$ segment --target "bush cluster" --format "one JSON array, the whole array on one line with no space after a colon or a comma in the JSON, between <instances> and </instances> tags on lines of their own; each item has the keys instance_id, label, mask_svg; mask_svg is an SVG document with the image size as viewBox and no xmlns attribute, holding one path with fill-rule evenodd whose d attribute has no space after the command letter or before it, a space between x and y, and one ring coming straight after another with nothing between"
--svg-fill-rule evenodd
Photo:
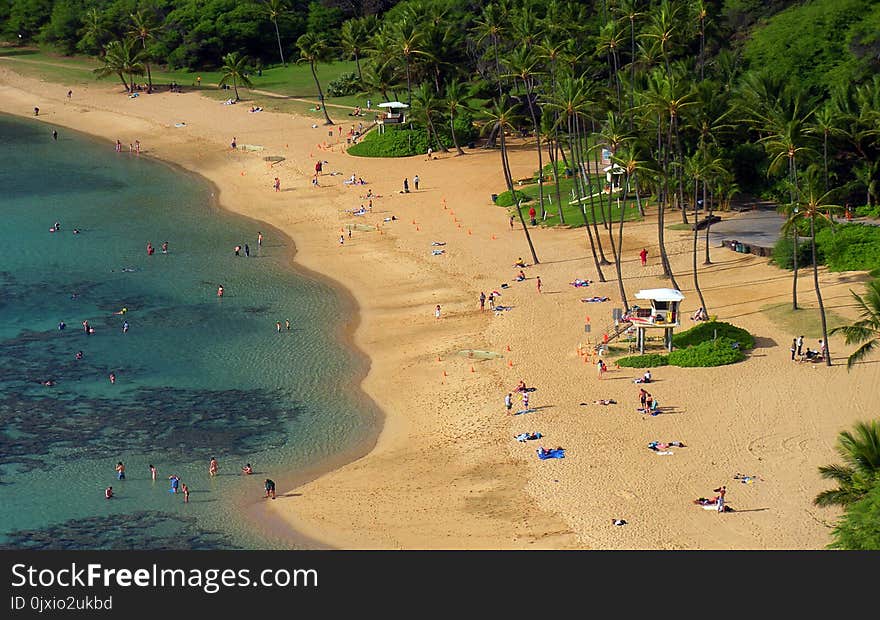
<instances>
[{"instance_id":1,"label":"bush cluster","mask_svg":"<svg viewBox=\"0 0 880 620\"><path fill-rule=\"evenodd\" d=\"M816 236L817 248L821 248L821 259L828 267L832 271L872 270L880 267L880 227L857 224L846 224L819 231Z\"/></svg>"},{"instance_id":2,"label":"bush cluster","mask_svg":"<svg viewBox=\"0 0 880 620\"><path fill-rule=\"evenodd\" d=\"M711 321L701 323L685 331L673 335L673 345L680 349L692 346L718 338L727 338L734 342L738 342L742 349L752 349L755 345L754 337L747 331L726 322Z\"/></svg>"},{"instance_id":3,"label":"bush cluster","mask_svg":"<svg viewBox=\"0 0 880 620\"><path fill-rule=\"evenodd\" d=\"M393 127L387 127L383 135L374 130L366 134L362 140L348 149L347 154L364 157L406 157L425 153L429 145L428 136L426 130L418 128L413 129Z\"/></svg>"},{"instance_id":4,"label":"bush cluster","mask_svg":"<svg viewBox=\"0 0 880 620\"><path fill-rule=\"evenodd\" d=\"M642 355L637 355L622 358L616 362L621 367L643 368L664 366L668 364L668 355L662 354L646 354Z\"/></svg>"},{"instance_id":5,"label":"bush cluster","mask_svg":"<svg viewBox=\"0 0 880 620\"><path fill-rule=\"evenodd\" d=\"M498 195L497 199L495 200L495 204L502 207L510 207L515 205L517 197L524 203L531 201L533 199L523 192L518 190L514 190L515 194L511 194L511 191L506 191Z\"/></svg>"},{"instance_id":6,"label":"bush cluster","mask_svg":"<svg viewBox=\"0 0 880 620\"><path fill-rule=\"evenodd\" d=\"M668 364L683 367L711 367L732 364L745 359L745 354L735 340L725 337L720 337L713 341L709 340L681 349L675 350L668 355Z\"/></svg>"},{"instance_id":7,"label":"bush cluster","mask_svg":"<svg viewBox=\"0 0 880 620\"><path fill-rule=\"evenodd\" d=\"M339 97L351 95L358 93L361 89L359 80L356 73L342 73L338 78L329 82L327 86L327 95L333 97Z\"/></svg>"}]
</instances>

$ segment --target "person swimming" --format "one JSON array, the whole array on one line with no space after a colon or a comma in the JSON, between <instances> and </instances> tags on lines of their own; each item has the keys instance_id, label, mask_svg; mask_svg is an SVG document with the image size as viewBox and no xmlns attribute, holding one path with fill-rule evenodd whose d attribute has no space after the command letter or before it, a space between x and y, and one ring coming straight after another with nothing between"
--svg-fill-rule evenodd
<instances>
[{"instance_id":1,"label":"person swimming","mask_svg":"<svg viewBox=\"0 0 880 620\"><path fill-rule=\"evenodd\" d=\"M245 475L249 475L253 474L253 470L251 465L252 464L248 463L246 465L242 467L242 474Z\"/></svg>"}]
</instances>

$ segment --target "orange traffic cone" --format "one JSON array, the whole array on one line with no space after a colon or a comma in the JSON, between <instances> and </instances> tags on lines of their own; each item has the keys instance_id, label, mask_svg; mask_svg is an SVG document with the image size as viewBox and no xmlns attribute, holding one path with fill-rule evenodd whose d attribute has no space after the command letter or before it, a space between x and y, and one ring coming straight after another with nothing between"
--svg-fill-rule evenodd
<instances>
[{"instance_id":1,"label":"orange traffic cone","mask_svg":"<svg viewBox=\"0 0 880 620\"><path fill-rule=\"evenodd\" d=\"M417 224L416 229L417 232L420 231L420 228Z\"/></svg>"},{"instance_id":2,"label":"orange traffic cone","mask_svg":"<svg viewBox=\"0 0 880 620\"><path fill-rule=\"evenodd\" d=\"M441 362L442 360L441 361L441 357L442 356L438 355L437 360L437 362Z\"/></svg>"},{"instance_id":3,"label":"orange traffic cone","mask_svg":"<svg viewBox=\"0 0 880 620\"><path fill-rule=\"evenodd\" d=\"M496 240L496 236L494 234L491 236L491 240Z\"/></svg>"},{"instance_id":4,"label":"orange traffic cone","mask_svg":"<svg viewBox=\"0 0 880 620\"><path fill-rule=\"evenodd\" d=\"M468 229L467 233L468 235L472 235L471 229Z\"/></svg>"},{"instance_id":5,"label":"orange traffic cone","mask_svg":"<svg viewBox=\"0 0 880 620\"><path fill-rule=\"evenodd\" d=\"M475 366L471 365L470 370L471 373L474 373L475 371L474 367Z\"/></svg>"},{"instance_id":6,"label":"orange traffic cone","mask_svg":"<svg viewBox=\"0 0 880 620\"><path fill-rule=\"evenodd\" d=\"M506 347L506 351L510 352L511 350L511 348L509 344Z\"/></svg>"},{"instance_id":7,"label":"orange traffic cone","mask_svg":"<svg viewBox=\"0 0 880 620\"><path fill-rule=\"evenodd\" d=\"M513 367L512 360L508 360L508 367Z\"/></svg>"}]
</instances>

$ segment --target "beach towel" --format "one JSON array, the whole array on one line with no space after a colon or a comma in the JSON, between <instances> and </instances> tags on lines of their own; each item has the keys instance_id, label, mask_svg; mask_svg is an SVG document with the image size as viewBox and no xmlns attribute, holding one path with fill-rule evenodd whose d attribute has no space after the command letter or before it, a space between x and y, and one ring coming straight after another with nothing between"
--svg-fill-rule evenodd
<instances>
[{"instance_id":1,"label":"beach towel","mask_svg":"<svg viewBox=\"0 0 880 620\"><path fill-rule=\"evenodd\" d=\"M430 244L433 246L445 246L446 244L446 242L442 242L434 241Z\"/></svg>"},{"instance_id":2,"label":"beach towel","mask_svg":"<svg viewBox=\"0 0 880 620\"><path fill-rule=\"evenodd\" d=\"M434 249L436 250L432 250L432 255L436 256L445 254L445 250L439 249Z\"/></svg>"},{"instance_id":3,"label":"beach towel","mask_svg":"<svg viewBox=\"0 0 880 620\"><path fill-rule=\"evenodd\" d=\"M575 279L574 281L569 284L575 287L586 287L590 285L592 281L588 280L580 279Z\"/></svg>"},{"instance_id":4,"label":"beach towel","mask_svg":"<svg viewBox=\"0 0 880 620\"><path fill-rule=\"evenodd\" d=\"M540 449L536 451L536 452L541 460L554 459L560 459L565 457L565 449L554 449L550 450L546 453L541 453Z\"/></svg>"},{"instance_id":5,"label":"beach towel","mask_svg":"<svg viewBox=\"0 0 880 620\"><path fill-rule=\"evenodd\" d=\"M581 301L585 303L605 302L610 301L610 297L603 297L595 296L591 298L582 298Z\"/></svg>"},{"instance_id":6,"label":"beach towel","mask_svg":"<svg viewBox=\"0 0 880 620\"><path fill-rule=\"evenodd\" d=\"M502 311L507 311L512 310L512 306L495 305L495 309L496 313Z\"/></svg>"},{"instance_id":7,"label":"beach towel","mask_svg":"<svg viewBox=\"0 0 880 620\"><path fill-rule=\"evenodd\" d=\"M178 128L185 127L187 123L183 122L179 122L174 124L174 126Z\"/></svg>"},{"instance_id":8,"label":"beach towel","mask_svg":"<svg viewBox=\"0 0 880 620\"><path fill-rule=\"evenodd\" d=\"M672 455L675 454L671 451L653 451L658 455Z\"/></svg>"},{"instance_id":9,"label":"beach towel","mask_svg":"<svg viewBox=\"0 0 880 620\"><path fill-rule=\"evenodd\" d=\"M516 436L515 438L517 441L524 442L528 440L534 440L542 438L542 434L538 432L533 434L531 433L522 433Z\"/></svg>"}]
</instances>

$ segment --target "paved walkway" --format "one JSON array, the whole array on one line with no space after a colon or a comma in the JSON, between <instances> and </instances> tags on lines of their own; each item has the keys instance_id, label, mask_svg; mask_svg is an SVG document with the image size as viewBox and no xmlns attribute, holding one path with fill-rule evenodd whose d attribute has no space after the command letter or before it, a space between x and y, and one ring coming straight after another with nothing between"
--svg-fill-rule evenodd
<instances>
[{"instance_id":1,"label":"paved walkway","mask_svg":"<svg viewBox=\"0 0 880 620\"><path fill-rule=\"evenodd\" d=\"M728 212L722 214L723 220L711 226L710 233L710 239L719 246L723 239L734 240L747 244L765 247L772 247L781 236L780 230L785 220L783 216L775 211L769 210L758 210L738 213Z\"/></svg>"}]
</instances>

